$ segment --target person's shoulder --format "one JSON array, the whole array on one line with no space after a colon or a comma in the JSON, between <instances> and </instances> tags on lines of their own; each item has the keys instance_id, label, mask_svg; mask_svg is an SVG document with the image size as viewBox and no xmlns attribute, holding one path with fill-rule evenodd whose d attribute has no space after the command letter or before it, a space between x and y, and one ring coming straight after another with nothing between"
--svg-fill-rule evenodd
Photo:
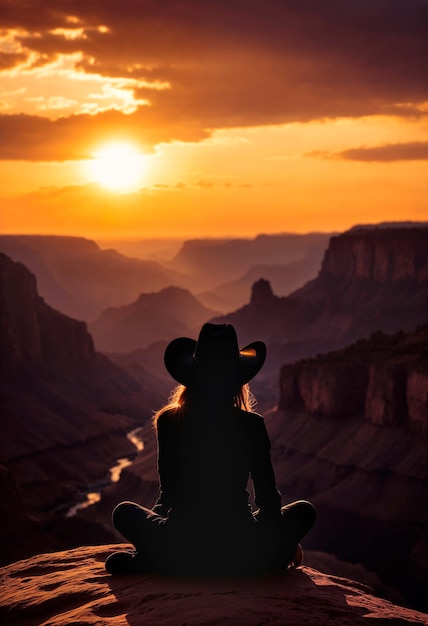
<instances>
[{"instance_id":1,"label":"person's shoulder","mask_svg":"<svg viewBox=\"0 0 428 626\"><path fill-rule=\"evenodd\" d=\"M157 418L156 423L157 428L161 427L165 425L173 423L177 420L177 408L167 408L160 412Z\"/></svg>"}]
</instances>

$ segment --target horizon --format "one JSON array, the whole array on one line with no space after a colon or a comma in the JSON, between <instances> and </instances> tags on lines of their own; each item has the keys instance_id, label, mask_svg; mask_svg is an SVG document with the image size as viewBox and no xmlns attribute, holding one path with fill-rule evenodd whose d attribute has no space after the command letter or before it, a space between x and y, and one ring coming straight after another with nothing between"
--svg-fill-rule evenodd
<instances>
[{"instance_id":1,"label":"horizon","mask_svg":"<svg viewBox=\"0 0 428 626\"><path fill-rule=\"evenodd\" d=\"M338 4L332 0L299 3L252 0L244 4L239 0L204 4L174 0L166 6L151 3L105 2L97 6L73 0L64 8L51 0L36 0L28 12L5 0L0 0L2 11L0 91L1 230L13 234L59 234L101 239L134 238L251 238L262 232L277 233L342 232L362 223L427 219L428 101L428 5L422 0L400 3L377 0Z\"/></svg>"},{"instance_id":2,"label":"horizon","mask_svg":"<svg viewBox=\"0 0 428 626\"><path fill-rule=\"evenodd\" d=\"M173 235L123 235L119 234L107 236L108 235L87 234L83 233L79 234L52 232L26 232L22 231L12 232L0 232L0 237L57 237L78 238L90 240L96 243L109 242L137 243L146 241L149 242L179 242L203 240L208 240L218 241L223 240L227 241L236 239L239 240L254 240L260 237L291 236L325 235L325 234L338 235L357 229L386 228L403 228L424 227L428 226L428 221L424 220L398 220L396 221L387 221L367 223L355 223L351 226L343 230L314 229L305 231L297 231L285 230L266 232L268 231L260 231L254 234L248 235L226 233L219 235L215 234Z\"/></svg>"},{"instance_id":3,"label":"horizon","mask_svg":"<svg viewBox=\"0 0 428 626\"><path fill-rule=\"evenodd\" d=\"M151 241L168 239L171 240L181 240L184 236L172 235L167 235L163 236L155 235L150 236L138 235L120 236L114 237L102 235L84 235L62 234L58 232L31 232L18 231L14 232L1 232L0 236L12 236L68 237L102 239L108 240L121 239L130 241L149 240ZM332 231L327 230L290 231L260 231L253 235L239 237L235 234L222 234L221 236L205 234L198 235L194 238L201 239L234 239L238 238L247 239L253 239L262 236L297 235L326 234ZM380 225L379 223L361 225L357 224L351 228L361 226L374 227ZM411 222L411 224L425 224L422 220L418 222ZM393 222L398 224L406 222Z\"/></svg>"}]
</instances>

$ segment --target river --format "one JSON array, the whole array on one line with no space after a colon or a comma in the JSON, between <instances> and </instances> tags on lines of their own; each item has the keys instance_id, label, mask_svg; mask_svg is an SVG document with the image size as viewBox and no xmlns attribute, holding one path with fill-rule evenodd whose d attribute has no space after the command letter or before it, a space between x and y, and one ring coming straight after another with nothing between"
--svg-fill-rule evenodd
<instances>
[{"instance_id":1,"label":"river","mask_svg":"<svg viewBox=\"0 0 428 626\"><path fill-rule=\"evenodd\" d=\"M131 465L136 455L131 457L126 457L118 458L113 466L109 468L108 477L92 485L92 489L87 491L84 495L84 499L68 509L65 514L67 518L75 516L79 510L85 509L101 500L102 492L108 485L119 481L123 469ZM144 443L140 435L142 427L139 427L127 433L127 437L134 445L136 449L136 454L144 449Z\"/></svg>"}]
</instances>

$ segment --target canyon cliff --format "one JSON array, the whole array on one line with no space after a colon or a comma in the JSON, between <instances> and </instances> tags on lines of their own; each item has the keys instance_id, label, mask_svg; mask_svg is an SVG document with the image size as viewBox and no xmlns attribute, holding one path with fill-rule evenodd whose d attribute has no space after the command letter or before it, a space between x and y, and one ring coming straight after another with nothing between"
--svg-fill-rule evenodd
<instances>
[{"instance_id":1,"label":"canyon cliff","mask_svg":"<svg viewBox=\"0 0 428 626\"><path fill-rule=\"evenodd\" d=\"M409 333L399 332L393 335L386 335L380 331L341 350L282 366L280 377L280 394L279 409L290 410L300 410L315 416L340 419L360 415L375 425L405 428L428 440L428 325L422 325Z\"/></svg>"},{"instance_id":2,"label":"canyon cliff","mask_svg":"<svg viewBox=\"0 0 428 626\"><path fill-rule=\"evenodd\" d=\"M271 413L267 419L273 447L273 458L280 489L287 499L305 498L314 502L319 512L317 525L307 538L308 547L334 554L345 561L363 564L365 568L376 573L384 584L399 591L409 603L423 610L428 609L425 592L428 581L428 556L426 550L426 530L428 519L428 324L410 333L399 332L390 336L378 332L341 350L283 366L280 376L280 397L278 410Z\"/></svg>"},{"instance_id":3,"label":"canyon cliff","mask_svg":"<svg viewBox=\"0 0 428 626\"><path fill-rule=\"evenodd\" d=\"M151 410L162 401L148 382L146 386L95 351L93 341L84 323L70 318L49 307L38 294L35 277L25 267L0 253L0 340L1 344L0 373L1 417L0 473L4 496L1 505L3 528L11 539L2 549L1 560L5 562L33 553L44 547L48 549L66 545L74 522L55 518L55 510L73 503L87 484L102 479L116 458L135 452L135 448L126 437L126 433L149 418Z\"/></svg>"},{"instance_id":4,"label":"canyon cliff","mask_svg":"<svg viewBox=\"0 0 428 626\"><path fill-rule=\"evenodd\" d=\"M317 298L329 303L330 307L324 310L320 322L325 332L329 329L331 335L338 331L348 340L357 336L364 336L377 329L387 332L412 329L416 324L427 322L428 306L428 227L354 229L332 239L326 253L317 281L305 287L295 295L303 301L310 302ZM333 310L331 305L336 299L337 303Z\"/></svg>"},{"instance_id":5,"label":"canyon cliff","mask_svg":"<svg viewBox=\"0 0 428 626\"><path fill-rule=\"evenodd\" d=\"M34 369L41 366L65 368L89 364L96 358L92 337L87 332L85 323L69 318L48 306L38 294L35 276L22 264L13 262L5 255L0 253L1 288L2 300L1 305L0 330L3 348L0 363L1 373L10 374L20 368Z\"/></svg>"},{"instance_id":6,"label":"canyon cliff","mask_svg":"<svg viewBox=\"0 0 428 626\"><path fill-rule=\"evenodd\" d=\"M103 250L93 241L82 237L22 235L1 235L0 240L0 250L15 261L23 263L37 278L39 292L52 307L75 318L91 321L97 317L103 309L112 306L117 306L133 301L142 291L157 290L180 282L180 276L172 269L167 269L153 261L129 258L113 250Z\"/></svg>"},{"instance_id":7,"label":"canyon cliff","mask_svg":"<svg viewBox=\"0 0 428 626\"><path fill-rule=\"evenodd\" d=\"M280 297L274 294L266 280L254 283L250 303L226 316L215 318L215 322L229 322L235 325L242 345L260 338L269 345L268 361L261 375L262 387L271 386L271 380L283 363L343 347L378 330L390 333L400 330L409 330L428 321L428 226L409 226L398 227L356 228L331 238L317 277L287 297Z\"/></svg>"}]
</instances>

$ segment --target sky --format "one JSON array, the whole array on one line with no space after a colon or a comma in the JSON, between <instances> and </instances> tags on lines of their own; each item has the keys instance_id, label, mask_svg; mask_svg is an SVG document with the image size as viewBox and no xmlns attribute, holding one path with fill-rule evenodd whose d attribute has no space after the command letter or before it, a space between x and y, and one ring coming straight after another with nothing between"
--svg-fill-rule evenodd
<instances>
[{"instance_id":1,"label":"sky","mask_svg":"<svg viewBox=\"0 0 428 626\"><path fill-rule=\"evenodd\" d=\"M4 233L70 234L99 238L246 236L276 232L343 231L355 224L428 219L428 0L129 0L0 0L0 230Z\"/></svg>"}]
</instances>

